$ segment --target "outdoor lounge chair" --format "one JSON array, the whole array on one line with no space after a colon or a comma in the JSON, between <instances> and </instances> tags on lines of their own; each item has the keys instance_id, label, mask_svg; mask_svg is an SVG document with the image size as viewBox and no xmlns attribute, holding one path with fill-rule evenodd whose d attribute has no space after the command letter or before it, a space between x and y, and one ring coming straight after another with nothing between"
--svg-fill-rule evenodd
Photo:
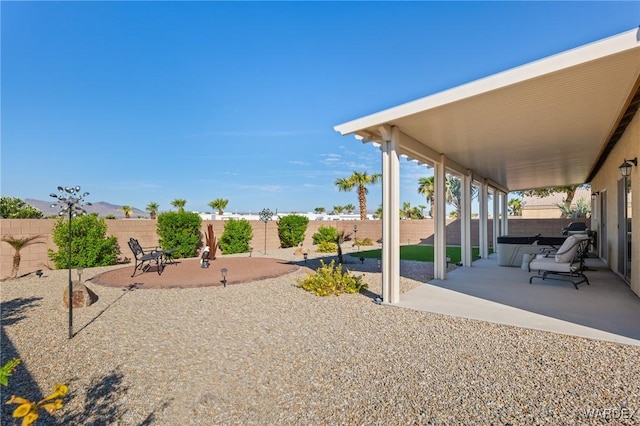
<instances>
[{"instance_id":1,"label":"outdoor lounge chair","mask_svg":"<svg viewBox=\"0 0 640 426\"><path fill-rule=\"evenodd\" d=\"M569 236L556 252L547 250L543 253L537 255L529 264L529 271L534 270L538 270L538 274L530 276L529 283L531 284L534 278L540 278L544 280L547 278L568 281L572 283L577 290L578 285L585 282L589 285L588 279L583 272L585 270L584 259L586 255L590 240L589 235L583 235L577 234Z\"/></svg>"},{"instance_id":2,"label":"outdoor lounge chair","mask_svg":"<svg viewBox=\"0 0 640 426\"><path fill-rule=\"evenodd\" d=\"M146 252L144 250L139 243L137 239L130 238L128 244L134 255L135 261L134 271L131 277L135 276L137 270L140 269L144 274L151 266L151 262L155 262L158 275L161 274L164 266L163 259L163 251L156 249Z\"/></svg>"}]
</instances>

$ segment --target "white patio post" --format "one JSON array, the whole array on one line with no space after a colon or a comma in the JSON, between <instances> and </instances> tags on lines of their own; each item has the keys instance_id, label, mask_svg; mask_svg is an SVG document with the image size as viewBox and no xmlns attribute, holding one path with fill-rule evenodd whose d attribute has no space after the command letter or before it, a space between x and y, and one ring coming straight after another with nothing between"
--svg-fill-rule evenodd
<instances>
[{"instance_id":1,"label":"white patio post","mask_svg":"<svg viewBox=\"0 0 640 426\"><path fill-rule=\"evenodd\" d=\"M436 208L434 212L435 218L434 241L434 278L439 279L446 279L446 196L445 192L446 170L446 156L442 154L439 162L434 162L434 174L435 200Z\"/></svg>"},{"instance_id":2,"label":"white patio post","mask_svg":"<svg viewBox=\"0 0 640 426\"><path fill-rule=\"evenodd\" d=\"M383 225L382 230L382 257L381 261L382 275L382 298L384 303L394 304L399 302L400 253L399 248L400 243L399 234L399 194L400 190L399 177L398 129L384 125L380 127L383 138L381 147L382 151L382 196L383 206L382 221Z\"/></svg>"},{"instance_id":3,"label":"white patio post","mask_svg":"<svg viewBox=\"0 0 640 426\"><path fill-rule=\"evenodd\" d=\"M486 179L483 179L481 185L479 193L479 244L480 258L488 258L488 234L487 230L488 222L488 187Z\"/></svg>"},{"instance_id":4,"label":"white patio post","mask_svg":"<svg viewBox=\"0 0 640 426\"><path fill-rule=\"evenodd\" d=\"M501 202L502 214L501 229L502 227L501 235L508 235L508 195L505 191L500 194Z\"/></svg>"},{"instance_id":5,"label":"white patio post","mask_svg":"<svg viewBox=\"0 0 640 426\"><path fill-rule=\"evenodd\" d=\"M500 233L500 200L499 196L500 192L495 188L493 191L493 237L492 239L494 252L498 251L497 250L497 240Z\"/></svg>"},{"instance_id":6,"label":"white patio post","mask_svg":"<svg viewBox=\"0 0 640 426\"><path fill-rule=\"evenodd\" d=\"M471 231L471 215L472 211L471 204L471 193L473 176L471 171L469 170L466 175L462 176L461 206L462 210L462 217L460 218L461 234L461 259L462 265L468 267L472 266L472 254Z\"/></svg>"}]
</instances>

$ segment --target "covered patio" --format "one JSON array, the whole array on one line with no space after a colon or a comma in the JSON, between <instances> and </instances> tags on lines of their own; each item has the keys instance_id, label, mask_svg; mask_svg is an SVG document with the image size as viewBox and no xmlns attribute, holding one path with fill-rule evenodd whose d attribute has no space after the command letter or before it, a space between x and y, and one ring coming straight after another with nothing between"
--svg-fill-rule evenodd
<instances>
[{"instance_id":1,"label":"covered patio","mask_svg":"<svg viewBox=\"0 0 640 426\"><path fill-rule=\"evenodd\" d=\"M616 181L618 164L623 158L633 158L638 149L634 118L640 102L640 30L636 28L623 33L460 86L356 119L333 127L343 135L353 135L363 143L371 143L380 148L382 159L382 202L382 298L384 304L406 304L408 295L401 298L399 290L399 248L400 174L399 161L402 156L433 168L435 193L434 272L436 280L431 286L452 286L481 279L485 262L473 262L471 254L471 185L478 187L480 256L489 262L489 194L493 195L493 238L508 234L507 194L511 191L557 186L577 185L605 178L608 185ZM462 269L448 276L446 264L446 212L445 183L446 173L460 177L462 193L461 229ZM608 205L601 196L597 212L609 211L608 229L616 225L611 219L616 211L624 211L621 202L611 197ZM492 272L487 280L509 282L513 269L501 268ZM609 263L620 245L611 231L600 245L610 249ZM630 276L627 295L640 294L640 276L635 269ZM629 245L621 252L637 259L638 236L629 234ZM532 287L557 290L542 297L553 299L566 289L537 284ZM636 200L625 217L637 224ZM568 288L573 302L587 293ZM618 279L616 275L602 272L605 281ZM570 313L565 313L557 318L564 321ZM540 298L540 291L528 297ZM596 312L599 303L590 302ZM639 324L636 316L630 327ZM597 285L591 285L588 291L593 292ZM614 151L617 158L607 158ZM631 307L638 312L640 306Z\"/></svg>"},{"instance_id":2,"label":"covered patio","mask_svg":"<svg viewBox=\"0 0 640 426\"><path fill-rule=\"evenodd\" d=\"M400 301L395 306L514 326L625 344L640 346L640 300L619 277L609 270L601 260L592 258L586 260L590 285L582 284L578 290L565 281L551 280L528 282L528 278L536 272L529 272L513 267L501 267L497 265L496 255L492 254L489 258L475 261L473 268L459 268L449 272L446 280L435 280L400 295Z\"/></svg>"}]
</instances>

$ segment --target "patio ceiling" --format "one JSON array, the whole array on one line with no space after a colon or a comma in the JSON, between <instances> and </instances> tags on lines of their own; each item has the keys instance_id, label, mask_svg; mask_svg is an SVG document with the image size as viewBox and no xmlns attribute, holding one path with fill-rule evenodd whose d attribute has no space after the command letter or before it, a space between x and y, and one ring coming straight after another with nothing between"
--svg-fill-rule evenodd
<instances>
[{"instance_id":1,"label":"patio ceiling","mask_svg":"<svg viewBox=\"0 0 640 426\"><path fill-rule=\"evenodd\" d=\"M368 141L382 141L381 125L397 126L400 130L399 152L427 164L439 160L441 154L445 154L453 171L472 170L475 176L485 177L509 191L552 186L585 183L592 177L609 151L617 130L638 108L637 98L632 102L640 84L640 28L630 31L442 92L339 125L334 128L343 135L354 134Z\"/></svg>"}]
</instances>

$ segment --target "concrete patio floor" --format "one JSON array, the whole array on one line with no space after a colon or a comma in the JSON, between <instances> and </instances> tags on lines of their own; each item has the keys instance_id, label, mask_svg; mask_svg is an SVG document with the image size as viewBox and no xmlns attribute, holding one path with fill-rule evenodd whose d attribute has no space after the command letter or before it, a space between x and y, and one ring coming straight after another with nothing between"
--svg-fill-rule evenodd
<instances>
[{"instance_id":1,"label":"concrete patio floor","mask_svg":"<svg viewBox=\"0 0 640 426\"><path fill-rule=\"evenodd\" d=\"M399 303L394 306L528 328L613 342L640 346L640 298L599 259L587 259L587 265L590 270L585 272L591 285L582 284L577 291L570 282L555 280L534 280L534 284L529 284L529 277L533 274L516 267L501 267L497 265L497 257L494 253L489 259L476 260L471 268L459 268L448 273L446 280L435 280L402 294Z\"/></svg>"}]
</instances>

